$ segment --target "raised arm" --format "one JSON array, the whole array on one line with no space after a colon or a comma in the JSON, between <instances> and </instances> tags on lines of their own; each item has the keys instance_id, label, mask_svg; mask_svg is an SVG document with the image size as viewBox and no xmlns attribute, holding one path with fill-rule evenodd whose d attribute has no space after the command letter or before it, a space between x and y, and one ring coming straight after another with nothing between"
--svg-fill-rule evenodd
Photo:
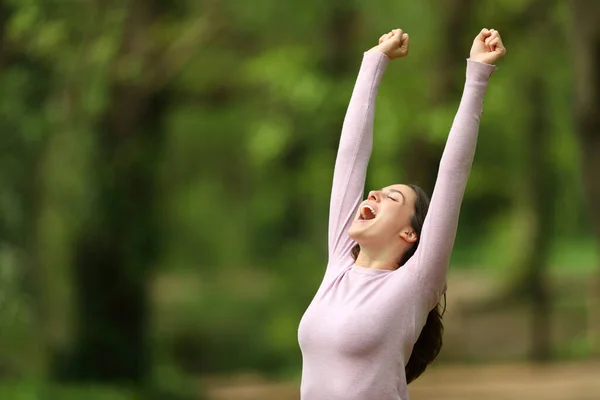
<instances>
[{"instance_id":1,"label":"raised arm","mask_svg":"<svg viewBox=\"0 0 600 400\"><path fill-rule=\"evenodd\" d=\"M467 61L466 81L462 98L443 153L436 182L427 216L422 229L420 243L415 254L405 267L414 268L421 277L423 283L440 294L446 290L446 273L455 239L460 209L463 197L475 152L480 118L482 114L483 102L488 80L496 68L493 64L506 53L497 31L484 29L475 39L470 57Z\"/></svg>"},{"instance_id":2,"label":"raised arm","mask_svg":"<svg viewBox=\"0 0 600 400\"><path fill-rule=\"evenodd\" d=\"M408 35L398 29L380 37L379 45L364 53L362 63L343 124L339 147L335 164L331 196L330 200L328 246L329 255L328 270L340 265L347 259L351 257L350 251L354 243L348 235L348 231L355 217L359 205L363 197L367 167L372 151L375 102L382 76L390 60L406 56L408 49Z\"/></svg>"}]
</instances>

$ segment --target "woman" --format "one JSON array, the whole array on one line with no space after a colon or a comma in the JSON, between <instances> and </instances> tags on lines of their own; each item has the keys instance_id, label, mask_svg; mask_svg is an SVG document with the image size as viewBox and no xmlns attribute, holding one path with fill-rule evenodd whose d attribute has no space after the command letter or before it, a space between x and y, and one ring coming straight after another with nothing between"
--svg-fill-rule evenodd
<instances>
[{"instance_id":1,"label":"woman","mask_svg":"<svg viewBox=\"0 0 600 400\"><path fill-rule=\"evenodd\" d=\"M446 290L446 273L455 237L460 207L474 155L484 95L489 78L496 68L493 64L506 54L498 31L483 29L475 39L467 63L464 93L443 154L430 206L428 198L422 190L413 185L393 185L370 192L366 200L362 201L367 166L371 154L375 99L383 72L390 61L408 55L409 36L397 28L379 39L379 45L365 53L344 123L335 167L329 217L329 260L323 281L300 323L298 335L303 357L301 395L303 400L408 400L407 384L420 375L440 351L442 326L437 304Z\"/></svg>"}]
</instances>

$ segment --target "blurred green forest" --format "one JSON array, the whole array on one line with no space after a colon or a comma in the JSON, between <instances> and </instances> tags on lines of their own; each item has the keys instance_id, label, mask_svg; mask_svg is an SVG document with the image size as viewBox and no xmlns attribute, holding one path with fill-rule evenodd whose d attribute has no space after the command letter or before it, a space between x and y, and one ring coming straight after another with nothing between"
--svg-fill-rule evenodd
<instances>
[{"instance_id":1,"label":"blurred green forest","mask_svg":"<svg viewBox=\"0 0 600 400\"><path fill-rule=\"evenodd\" d=\"M377 102L374 149L366 188L405 182L417 183L431 193L444 144L464 85L465 62L474 37L483 27L499 29L508 51L491 80L484 107L478 149L463 205L450 277L466 286L466 293L449 286L448 299L469 297L468 287L491 288L474 306L483 314L517 308L528 326L522 350L510 355L513 360L549 360L598 357L600 353L600 179L600 36L600 4L583 0L422 0L321 1L229 0L0 0L0 380L0 398L195 399L201 396L197 377L253 372L281 379L298 379L301 362L296 335L298 322L320 283L325 267L329 193L340 129L364 51L374 46L381 34L398 27L411 34L410 57L389 64ZM485 343L468 355L453 348L451 337L440 358L446 362L493 362L503 357L486 351L497 344Z\"/></svg>"}]
</instances>

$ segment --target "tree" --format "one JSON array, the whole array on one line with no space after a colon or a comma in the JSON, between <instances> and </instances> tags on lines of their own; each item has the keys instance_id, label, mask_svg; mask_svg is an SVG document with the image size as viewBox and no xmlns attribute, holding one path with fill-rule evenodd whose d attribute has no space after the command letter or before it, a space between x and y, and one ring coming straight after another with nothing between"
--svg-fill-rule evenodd
<instances>
[{"instance_id":1,"label":"tree","mask_svg":"<svg viewBox=\"0 0 600 400\"><path fill-rule=\"evenodd\" d=\"M552 356L551 327L551 311L550 294L547 280L547 270L553 231L555 224L553 194L555 181L553 172L554 168L551 156L551 147L552 141L548 137L552 130L548 125L546 94L543 79L539 77L532 77L528 90L532 107L531 125L528 129L527 142L529 158L526 182L527 191L526 196L529 205L531 218L530 246L523 261L523 268L524 272L521 289L523 294L530 299L532 308L531 333L531 358L536 361L548 361Z\"/></svg>"},{"instance_id":2,"label":"tree","mask_svg":"<svg viewBox=\"0 0 600 400\"><path fill-rule=\"evenodd\" d=\"M592 1L580 0L572 0L570 4L572 12L573 53L574 57L575 79L575 98L573 110L576 134L579 141L582 157L581 161L582 181L584 186L588 209L592 225L595 232L598 252L600 255L600 180L597 175L600 170L600 115L598 111L600 107L600 64L600 3ZM600 307L600 269L592 293L596 293L595 309L590 310L593 322L589 332L596 332L595 343L595 351L600 355L600 319L598 311Z\"/></svg>"},{"instance_id":3,"label":"tree","mask_svg":"<svg viewBox=\"0 0 600 400\"><path fill-rule=\"evenodd\" d=\"M73 269L77 310L75 340L72 352L65 360L59 360L57 374L59 378L81 380L140 383L146 378L150 365L146 333L149 315L147 285L150 269L157 255L158 248L154 194L154 176L157 151L160 147L160 123L162 104L160 94L148 90L145 86L112 74L108 91L108 107L100 118L95 139L97 149L93 160L94 214L89 216L76 243ZM152 5L131 1L124 7L127 14L117 63L127 56L146 67L149 55L139 45L138 38L146 33L156 18Z\"/></svg>"},{"instance_id":4,"label":"tree","mask_svg":"<svg viewBox=\"0 0 600 400\"><path fill-rule=\"evenodd\" d=\"M54 363L54 375L59 379L80 381L125 382L140 385L145 384L152 367L148 336L150 313L148 282L161 250L157 183L162 146L165 130L162 123L169 95L168 83L196 52L200 39L204 39L204 18L192 18L188 21L178 20L179 34L165 41L163 12L159 3L131 0L120 5L124 18L115 18L115 9L103 9L96 3L100 23L87 39L94 45L110 36L116 37L117 51L102 67L106 72L106 105L95 119L91 117L94 148L90 172L91 205L74 244L73 272L76 310L74 342L71 350L57 356ZM103 31L109 27L121 33Z\"/></svg>"}]
</instances>

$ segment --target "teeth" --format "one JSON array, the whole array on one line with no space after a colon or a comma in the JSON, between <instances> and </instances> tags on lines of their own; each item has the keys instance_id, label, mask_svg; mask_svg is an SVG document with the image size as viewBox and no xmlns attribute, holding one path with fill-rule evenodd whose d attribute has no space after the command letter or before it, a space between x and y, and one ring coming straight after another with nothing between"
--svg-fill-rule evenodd
<instances>
[{"instance_id":1,"label":"teeth","mask_svg":"<svg viewBox=\"0 0 600 400\"><path fill-rule=\"evenodd\" d=\"M366 205L362 207L361 211L361 215L363 219L367 219L366 215L365 214L365 209L366 209L370 210L374 218L376 215L376 213L373 207L369 205Z\"/></svg>"}]
</instances>

